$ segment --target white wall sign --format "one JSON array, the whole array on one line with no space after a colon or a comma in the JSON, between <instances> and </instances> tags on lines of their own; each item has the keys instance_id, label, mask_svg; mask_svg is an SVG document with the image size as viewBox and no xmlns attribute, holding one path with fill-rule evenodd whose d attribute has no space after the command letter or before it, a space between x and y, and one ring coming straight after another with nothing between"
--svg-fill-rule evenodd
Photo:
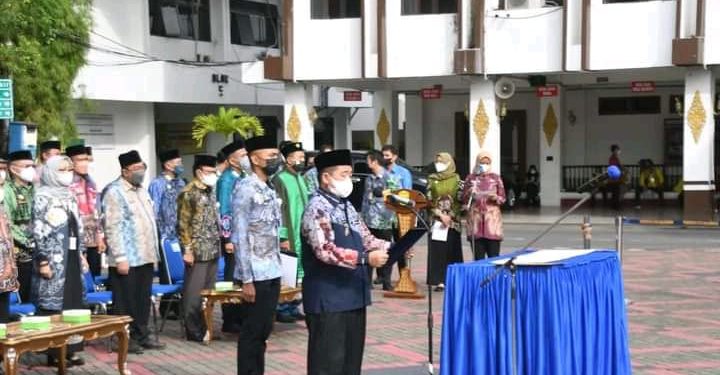
<instances>
[{"instance_id":1,"label":"white wall sign","mask_svg":"<svg viewBox=\"0 0 720 375\"><path fill-rule=\"evenodd\" d=\"M114 124L112 115L100 114L78 114L76 117L76 125L79 138L84 139L86 145L91 146L95 149L100 150L114 150L115 146L115 139Z\"/></svg>"}]
</instances>

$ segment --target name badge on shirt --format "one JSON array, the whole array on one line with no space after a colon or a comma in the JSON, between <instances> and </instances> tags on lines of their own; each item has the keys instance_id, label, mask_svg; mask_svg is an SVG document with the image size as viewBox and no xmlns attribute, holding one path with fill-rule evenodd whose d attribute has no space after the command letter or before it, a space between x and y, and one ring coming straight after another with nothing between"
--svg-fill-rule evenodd
<instances>
[{"instance_id":1,"label":"name badge on shirt","mask_svg":"<svg viewBox=\"0 0 720 375\"><path fill-rule=\"evenodd\" d=\"M76 237L71 237L73 236L69 237L69 250L77 250L78 248L78 238Z\"/></svg>"}]
</instances>

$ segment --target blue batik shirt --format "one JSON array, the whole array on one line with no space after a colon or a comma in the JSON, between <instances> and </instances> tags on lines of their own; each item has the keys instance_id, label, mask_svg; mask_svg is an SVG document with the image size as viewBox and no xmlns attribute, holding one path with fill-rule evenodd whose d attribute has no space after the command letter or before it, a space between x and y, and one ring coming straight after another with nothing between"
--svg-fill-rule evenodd
<instances>
[{"instance_id":1,"label":"blue batik shirt","mask_svg":"<svg viewBox=\"0 0 720 375\"><path fill-rule=\"evenodd\" d=\"M395 164L387 170L393 183L399 185L397 188L406 189L412 189L413 186L412 175L409 170L404 167L397 164ZM392 189L396 189L394 186Z\"/></svg>"},{"instance_id":2,"label":"blue batik shirt","mask_svg":"<svg viewBox=\"0 0 720 375\"><path fill-rule=\"evenodd\" d=\"M152 200L157 226L161 239L170 238L177 238L177 198L182 189L185 187L185 181L180 178L171 178L170 176L163 174L154 179L149 186L148 191Z\"/></svg>"},{"instance_id":3,"label":"blue batik shirt","mask_svg":"<svg viewBox=\"0 0 720 375\"><path fill-rule=\"evenodd\" d=\"M282 225L281 201L269 184L261 180L254 174L241 180L237 183L233 192L232 209L232 242L235 248L235 257L236 263L234 273L235 279L240 280L244 283L269 280L281 277L282 273L280 261L279 229Z\"/></svg>"},{"instance_id":4,"label":"blue batik shirt","mask_svg":"<svg viewBox=\"0 0 720 375\"><path fill-rule=\"evenodd\" d=\"M388 184L389 175L384 169L381 176L373 174L368 176L365 181L365 189L363 197L362 212L362 217L367 226L372 229L385 230L392 229L395 218L394 212L386 207L384 200L383 190L394 188Z\"/></svg>"},{"instance_id":5,"label":"blue batik shirt","mask_svg":"<svg viewBox=\"0 0 720 375\"><path fill-rule=\"evenodd\" d=\"M319 188L318 173L317 168L313 167L307 171L304 176L305 180L308 190L309 195L314 194Z\"/></svg>"},{"instance_id":6,"label":"blue batik shirt","mask_svg":"<svg viewBox=\"0 0 720 375\"><path fill-rule=\"evenodd\" d=\"M219 203L220 213L220 229L222 244L228 243L230 240L232 228L232 210L233 191L238 180L243 178L244 174L235 170L232 168L227 168L221 175L217 184L217 202Z\"/></svg>"}]
</instances>

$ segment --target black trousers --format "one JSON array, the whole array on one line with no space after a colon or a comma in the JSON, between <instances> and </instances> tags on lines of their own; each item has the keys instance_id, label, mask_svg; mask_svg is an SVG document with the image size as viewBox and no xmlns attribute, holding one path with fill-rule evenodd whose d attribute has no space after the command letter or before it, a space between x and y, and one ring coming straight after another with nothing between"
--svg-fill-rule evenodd
<instances>
[{"instance_id":1,"label":"black trousers","mask_svg":"<svg viewBox=\"0 0 720 375\"><path fill-rule=\"evenodd\" d=\"M234 332L238 331L240 319L240 304L222 304L223 331ZM222 253L225 261L223 273L223 277L224 281L234 281L235 257L234 253L230 254L226 253L223 248Z\"/></svg>"},{"instance_id":2,"label":"black trousers","mask_svg":"<svg viewBox=\"0 0 720 375\"><path fill-rule=\"evenodd\" d=\"M476 238L473 245L474 247L473 252L474 260L480 260L491 257L497 257L500 253L500 248L501 240L494 240L483 238Z\"/></svg>"},{"instance_id":3,"label":"black trousers","mask_svg":"<svg viewBox=\"0 0 720 375\"><path fill-rule=\"evenodd\" d=\"M274 314L278 301L280 290L280 278L270 280L253 282L256 294L254 303L246 303L240 304L240 330L237 349L237 375L259 375L264 374L265 362L266 341L271 333L273 328Z\"/></svg>"},{"instance_id":4,"label":"black trousers","mask_svg":"<svg viewBox=\"0 0 720 375\"><path fill-rule=\"evenodd\" d=\"M9 302L10 300L10 292L4 292L0 294L0 324L4 324L9 322L10 314L9 308L10 306Z\"/></svg>"},{"instance_id":5,"label":"black trousers","mask_svg":"<svg viewBox=\"0 0 720 375\"><path fill-rule=\"evenodd\" d=\"M86 251L86 258L89 268L90 272L93 277L101 275L102 268L101 259L101 254L99 252L97 247L88 247Z\"/></svg>"},{"instance_id":6,"label":"black trousers","mask_svg":"<svg viewBox=\"0 0 720 375\"><path fill-rule=\"evenodd\" d=\"M366 332L366 308L356 310L332 313L306 314L306 322L309 333L307 371L308 375L360 375L361 371Z\"/></svg>"},{"instance_id":7,"label":"black trousers","mask_svg":"<svg viewBox=\"0 0 720 375\"><path fill-rule=\"evenodd\" d=\"M214 287L217 271L218 259L208 261L197 261L191 266L185 266L185 279L183 285L183 292L182 299L186 332L187 339L197 341L202 341L207 330L203 316L201 292L204 289L210 289Z\"/></svg>"},{"instance_id":8,"label":"black trousers","mask_svg":"<svg viewBox=\"0 0 720 375\"><path fill-rule=\"evenodd\" d=\"M387 265L376 269L378 278L383 282L383 286L390 286L391 282L392 265ZM394 233L392 229L376 229L370 228L370 231L376 238L388 241L392 241ZM370 276L370 280L372 280L372 267L368 267L369 272Z\"/></svg>"},{"instance_id":9,"label":"black trousers","mask_svg":"<svg viewBox=\"0 0 720 375\"><path fill-rule=\"evenodd\" d=\"M31 261L29 262L17 262L18 276L19 287L18 291L20 299L23 303L28 303L31 301L32 281L33 265Z\"/></svg>"},{"instance_id":10,"label":"black trousers","mask_svg":"<svg viewBox=\"0 0 720 375\"><path fill-rule=\"evenodd\" d=\"M146 343L149 339L149 332L148 323L150 314L151 302L151 292L153 276L153 264L147 264L137 267L130 267L127 275L119 275L115 267L109 267L109 277L112 285L113 303L113 313L116 315L129 315L133 320L130 324L130 331L131 339L141 344Z\"/></svg>"}]
</instances>

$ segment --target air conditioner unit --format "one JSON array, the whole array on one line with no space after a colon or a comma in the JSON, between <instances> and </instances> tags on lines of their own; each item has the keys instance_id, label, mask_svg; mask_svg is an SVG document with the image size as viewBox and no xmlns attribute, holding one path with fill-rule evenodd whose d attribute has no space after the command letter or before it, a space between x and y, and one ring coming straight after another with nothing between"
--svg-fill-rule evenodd
<instances>
[{"instance_id":1,"label":"air conditioner unit","mask_svg":"<svg viewBox=\"0 0 720 375\"><path fill-rule=\"evenodd\" d=\"M545 0L505 0L505 9L529 9L542 8L545 4Z\"/></svg>"}]
</instances>

